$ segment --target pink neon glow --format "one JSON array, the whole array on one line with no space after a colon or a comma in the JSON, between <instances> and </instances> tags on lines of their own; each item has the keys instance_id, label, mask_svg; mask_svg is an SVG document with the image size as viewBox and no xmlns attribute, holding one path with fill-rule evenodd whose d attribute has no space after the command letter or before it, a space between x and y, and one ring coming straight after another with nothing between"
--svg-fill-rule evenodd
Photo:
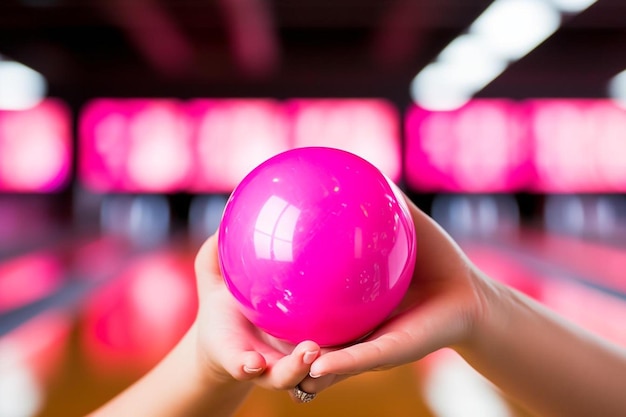
<instances>
[{"instance_id":1,"label":"pink neon glow","mask_svg":"<svg viewBox=\"0 0 626 417\"><path fill-rule=\"evenodd\" d=\"M51 310L30 320L0 338L0 350L7 364L12 362L13 366L22 365L35 377L37 382L46 382L56 371L63 357L63 353L70 330L71 321L68 313L60 310ZM0 263L0 313L13 309L18 308L52 294L62 286L65 269L60 259L52 254L42 252L25 255Z\"/></svg>"},{"instance_id":2,"label":"pink neon glow","mask_svg":"<svg viewBox=\"0 0 626 417\"><path fill-rule=\"evenodd\" d=\"M609 100L570 100L534 100L525 103L525 114L528 121L528 140L534 143L534 160L535 176L532 189L543 192L626 192L626 141L623 136L626 131L626 111Z\"/></svg>"},{"instance_id":3,"label":"pink neon glow","mask_svg":"<svg viewBox=\"0 0 626 417\"><path fill-rule=\"evenodd\" d=\"M173 100L113 100L101 99L90 103L80 117L80 146L79 175L81 180L87 187L97 191L128 191L171 192L185 189L192 173L192 153L188 123L179 103Z\"/></svg>"},{"instance_id":4,"label":"pink neon glow","mask_svg":"<svg viewBox=\"0 0 626 417\"><path fill-rule=\"evenodd\" d=\"M298 99L289 101L287 105L291 118L292 147L323 146L337 148L351 152L369 161L395 182L399 180L401 171L400 124L398 112L392 104L384 100L374 99L329 99L313 100Z\"/></svg>"},{"instance_id":5,"label":"pink neon glow","mask_svg":"<svg viewBox=\"0 0 626 417\"><path fill-rule=\"evenodd\" d=\"M229 192L256 166L265 160L289 148L286 119L282 104L272 100L207 100L190 101L187 110L193 129L193 144L195 151L197 169L190 187L194 192Z\"/></svg>"},{"instance_id":6,"label":"pink neon glow","mask_svg":"<svg viewBox=\"0 0 626 417\"><path fill-rule=\"evenodd\" d=\"M0 111L0 191L37 192L46 192L55 191L62 187L68 179L71 163L71 118L69 110L60 100L47 99L34 108L22 111Z\"/></svg>"},{"instance_id":7,"label":"pink neon glow","mask_svg":"<svg viewBox=\"0 0 626 417\"><path fill-rule=\"evenodd\" d=\"M151 367L169 351L184 333L193 320L197 307L195 283L192 267L192 258L176 252L155 252L134 260L122 273L119 277L93 295L84 308L82 339L89 362L96 371L104 373L142 373Z\"/></svg>"},{"instance_id":8,"label":"pink neon glow","mask_svg":"<svg viewBox=\"0 0 626 417\"><path fill-rule=\"evenodd\" d=\"M23 256L6 261L0 264L0 312L19 307L48 295L60 287L64 271L58 258L50 254L38 253Z\"/></svg>"},{"instance_id":9,"label":"pink neon glow","mask_svg":"<svg viewBox=\"0 0 626 417\"><path fill-rule=\"evenodd\" d=\"M452 111L430 111L414 106L407 111L406 126L405 168L408 186L416 190L436 192L444 191L461 192L509 192L524 188L529 180L530 170L530 146L522 137L515 103L503 100L473 100L462 108Z\"/></svg>"}]
</instances>

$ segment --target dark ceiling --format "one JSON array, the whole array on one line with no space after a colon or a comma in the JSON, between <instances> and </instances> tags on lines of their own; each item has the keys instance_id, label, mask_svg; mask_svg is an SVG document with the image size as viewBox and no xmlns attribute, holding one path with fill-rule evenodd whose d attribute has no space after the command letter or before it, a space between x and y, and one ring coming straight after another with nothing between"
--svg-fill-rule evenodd
<instances>
[{"instance_id":1,"label":"dark ceiling","mask_svg":"<svg viewBox=\"0 0 626 417\"><path fill-rule=\"evenodd\" d=\"M380 96L400 102L409 101L408 86L413 76L451 40L463 31L490 4L488 0L126 0L0 0L0 53L35 68L48 78L50 94L76 103L97 96L137 97L141 96L178 97L217 96L275 97L310 96ZM626 0L599 0L580 15L567 17L559 31L533 52L513 65L478 95L489 97L604 97L608 79L626 67Z\"/></svg>"}]
</instances>

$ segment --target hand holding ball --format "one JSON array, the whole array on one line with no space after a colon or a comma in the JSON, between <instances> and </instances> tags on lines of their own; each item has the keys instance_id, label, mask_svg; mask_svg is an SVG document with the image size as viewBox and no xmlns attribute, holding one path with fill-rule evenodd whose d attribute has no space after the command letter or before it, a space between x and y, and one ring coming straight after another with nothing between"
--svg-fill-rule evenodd
<instances>
[{"instance_id":1,"label":"hand holding ball","mask_svg":"<svg viewBox=\"0 0 626 417\"><path fill-rule=\"evenodd\" d=\"M397 187L369 162L348 152L330 148L297 148L272 157L250 172L234 190L225 208L218 238L220 266L227 286L239 303L243 314L254 324L273 336L294 343L310 339L324 346L338 345L355 341L366 335L389 316L402 299L412 278L416 254L416 239L414 226L407 205Z\"/></svg>"}]
</instances>

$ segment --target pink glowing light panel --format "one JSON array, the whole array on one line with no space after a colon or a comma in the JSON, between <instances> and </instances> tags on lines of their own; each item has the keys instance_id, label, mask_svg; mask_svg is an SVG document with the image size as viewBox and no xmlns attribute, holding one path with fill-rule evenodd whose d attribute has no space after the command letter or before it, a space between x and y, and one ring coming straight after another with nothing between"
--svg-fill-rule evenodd
<instances>
[{"instance_id":1,"label":"pink glowing light panel","mask_svg":"<svg viewBox=\"0 0 626 417\"><path fill-rule=\"evenodd\" d=\"M179 101L163 99L158 100L140 99L122 100L101 99L90 102L81 115L79 130L79 178L90 189L101 192L117 191L144 192L171 192L185 189L193 172L193 162L189 124Z\"/></svg>"},{"instance_id":2,"label":"pink glowing light panel","mask_svg":"<svg viewBox=\"0 0 626 417\"><path fill-rule=\"evenodd\" d=\"M190 184L190 190L197 192L229 192L255 167L265 160L277 154L289 149L288 123L284 110L284 105L277 101L266 99L225 99L221 100L199 99L188 103L185 108L192 127L191 132L195 158L195 174Z\"/></svg>"},{"instance_id":3,"label":"pink glowing light panel","mask_svg":"<svg viewBox=\"0 0 626 417\"><path fill-rule=\"evenodd\" d=\"M525 117L528 121L528 141L534 143L533 161L535 174L532 186L533 190L543 192L626 192L626 110L619 107L610 100L570 100L533 100L524 103Z\"/></svg>"},{"instance_id":4,"label":"pink glowing light panel","mask_svg":"<svg viewBox=\"0 0 626 417\"><path fill-rule=\"evenodd\" d=\"M293 147L322 146L337 148L348 151L362 157L377 167L392 180L399 181L401 170L400 118L396 109L390 102L378 99L296 99L287 102L287 108L290 115L291 134Z\"/></svg>"},{"instance_id":5,"label":"pink glowing light panel","mask_svg":"<svg viewBox=\"0 0 626 417\"><path fill-rule=\"evenodd\" d=\"M71 115L69 110L63 102L55 99L47 99L32 109L17 111L0 111L0 191L23 192L51 192L56 191L63 187L68 181L71 164Z\"/></svg>"},{"instance_id":6,"label":"pink glowing light panel","mask_svg":"<svg viewBox=\"0 0 626 417\"><path fill-rule=\"evenodd\" d=\"M452 111L430 111L414 106L408 110L406 121L406 135L405 168L407 185L414 190L433 192L513 192L526 187L531 174L530 153L530 145L523 137L515 103L503 100L473 100L462 108Z\"/></svg>"},{"instance_id":7,"label":"pink glowing light panel","mask_svg":"<svg viewBox=\"0 0 626 417\"><path fill-rule=\"evenodd\" d=\"M180 191L203 192L229 192L257 165L275 155L294 147L325 146L347 150L368 160L394 181L399 180L401 170L399 117L393 105L383 100L370 99L326 100L292 100L285 102L268 99L198 99L185 102L170 100L124 100L100 99L90 103L81 115L79 145L79 176L82 183L92 190L99 192L171 192Z\"/></svg>"}]
</instances>

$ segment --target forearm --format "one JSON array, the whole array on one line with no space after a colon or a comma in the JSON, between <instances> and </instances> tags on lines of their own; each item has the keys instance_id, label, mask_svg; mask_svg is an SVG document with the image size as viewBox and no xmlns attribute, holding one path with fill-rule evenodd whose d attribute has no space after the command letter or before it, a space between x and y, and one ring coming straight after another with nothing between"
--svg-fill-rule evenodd
<instances>
[{"instance_id":1,"label":"forearm","mask_svg":"<svg viewBox=\"0 0 626 417\"><path fill-rule=\"evenodd\" d=\"M223 417L232 415L249 392L252 386L249 382L230 381L222 376L206 375L207 371L200 366L196 345L195 324L173 350L151 371L121 394L93 413L90 417L120 416L124 415L157 417L180 416L202 416Z\"/></svg>"},{"instance_id":2,"label":"forearm","mask_svg":"<svg viewBox=\"0 0 626 417\"><path fill-rule=\"evenodd\" d=\"M457 348L458 352L475 368L509 395L542 416L626 416L626 350L610 344L592 334L569 323L533 300L496 283L487 292L493 291L492 295L487 295L488 302L483 323L476 324L474 337L467 343Z\"/></svg>"}]
</instances>

